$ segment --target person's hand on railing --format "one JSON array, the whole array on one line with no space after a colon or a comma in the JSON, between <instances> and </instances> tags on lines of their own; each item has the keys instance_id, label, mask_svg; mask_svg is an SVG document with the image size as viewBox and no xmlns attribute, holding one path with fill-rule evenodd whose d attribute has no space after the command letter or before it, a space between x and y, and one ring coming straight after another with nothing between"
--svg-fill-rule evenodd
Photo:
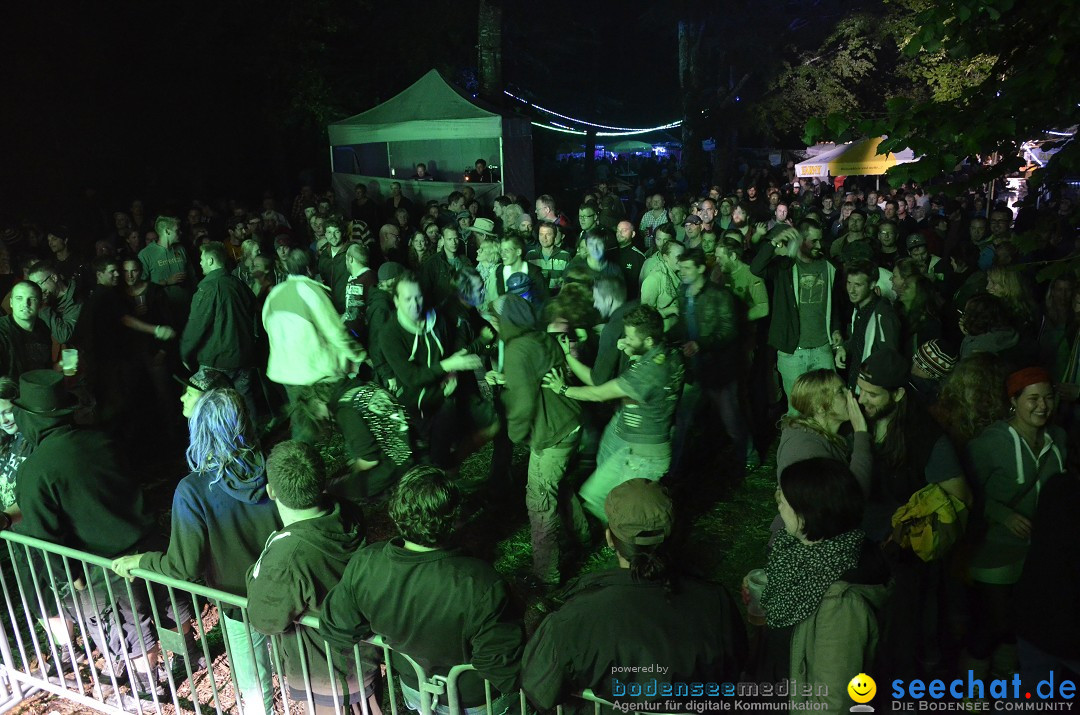
<instances>
[{"instance_id":1,"label":"person's hand on railing","mask_svg":"<svg viewBox=\"0 0 1080 715\"><path fill-rule=\"evenodd\" d=\"M142 554L132 554L115 558L111 565L112 570L120 576L131 581L135 579L131 574L131 570L137 568Z\"/></svg>"}]
</instances>

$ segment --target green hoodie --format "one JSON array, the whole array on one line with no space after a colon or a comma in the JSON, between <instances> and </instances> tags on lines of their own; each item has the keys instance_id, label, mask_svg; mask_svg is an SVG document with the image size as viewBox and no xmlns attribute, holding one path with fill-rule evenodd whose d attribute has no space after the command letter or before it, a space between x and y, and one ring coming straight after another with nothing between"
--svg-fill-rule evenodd
<instances>
[{"instance_id":1,"label":"green hoodie","mask_svg":"<svg viewBox=\"0 0 1080 715\"><path fill-rule=\"evenodd\" d=\"M537 330L535 317L531 305L518 295L507 295L504 299L500 320L500 337L505 343L503 363L505 383L501 397L506 408L507 433L513 443L527 443L533 452L538 452L559 442L580 425L581 408L579 403L542 386L542 379L552 368L563 364L565 359L561 348L552 336Z\"/></svg>"}]
</instances>

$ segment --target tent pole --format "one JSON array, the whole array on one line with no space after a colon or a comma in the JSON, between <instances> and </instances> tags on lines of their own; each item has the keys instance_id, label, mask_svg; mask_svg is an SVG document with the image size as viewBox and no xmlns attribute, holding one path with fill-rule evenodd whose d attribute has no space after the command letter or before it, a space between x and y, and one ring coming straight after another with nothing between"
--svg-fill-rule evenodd
<instances>
[{"instance_id":1,"label":"tent pole","mask_svg":"<svg viewBox=\"0 0 1080 715\"><path fill-rule=\"evenodd\" d=\"M501 187L500 192L501 196L506 194L506 168L504 163L503 142L503 136L499 135L499 148L500 184Z\"/></svg>"},{"instance_id":2,"label":"tent pole","mask_svg":"<svg viewBox=\"0 0 1080 715\"><path fill-rule=\"evenodd\" d=\"M386 142L387 151L388 173L391 178L396 178L393 169L391 161L391 157L390 142Z\"/></svg>"}]
</instances>

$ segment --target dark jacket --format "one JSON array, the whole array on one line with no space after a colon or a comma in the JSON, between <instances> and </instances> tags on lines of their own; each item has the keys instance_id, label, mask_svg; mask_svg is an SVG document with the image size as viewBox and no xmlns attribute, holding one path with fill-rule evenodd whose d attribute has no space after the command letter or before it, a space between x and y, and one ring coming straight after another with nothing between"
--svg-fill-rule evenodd
<instances>
[{"instance_id":1,"label":"dark jacket","mask_svg":"<svg viewBox=\"0 0 1080 715\"><path fill-rule=\"evenodd\" d=\"M295 522L270 535L260 557L247 572L248 617L253 628L267 635L278 635L292 630L294 621L306 614L318 615L329 590L339 583L353 554L364 545L363 515L359 507L345 502L334 502L329 512L322 516ZM303 692L304 677L300 648L302 644L314 693L329 698L333 692L327 670L323 641L313 629L301 628L296 635L283 638L286 676L291 690ZM348 676L348 702L357 702L361 693L350 649L333 653L338 695L342 693L343 677Z\"/></svg>"},{"instance_id":2,"label":"dark jacket","mask_svg":"<svg viewBox=\"0 0 1080 715\"><path fill-rule=\"evenodd\" d=\"M318 270L324 284L329 287L332 303L339 314L344 314L346 306L345 291L346 285L350 277L345 262L347 245L342 244L337 255L333 256L329 245L324 246L318 255Z\"/></svg>"},{"instance_id":3,"label":"dark jacket","mask_svg":"<svg viewBox=\"0 0 1080 715\"><path fill-rule=\"evenodd\" d=\"M439 305L454 298L457 293L457 286L456 282L458 269L448 260L443 250L424 261L420 274L420 281L426 302L432 305ZM473 265L465 254L464 249L455 257L461 266Z\"/></svg>"},{"instance_id":4,"label":"dark jacket","mask_svg":"<svg viewBox=\"0 0 1080 715\"><path fill-rule=\"evenodd\" d=\"M507 296L500 318L500 336L504 343L503 373L506 382L501 395L506 409L507 436L515 443L527 443L533 452L538 452L559 442L580 425L581 411L580 403L542 387L543 377L554 367L563 365L565 360L561 348L550 334L537 330L535 318L530 305L524 299L517 296Z\"/></svg>"},{"instance_id":5,"label":"dark jacket","mask_svg":"<svg viewBox=\"0 0 1080 715\"><path fill-rule=\"evenodd\" d=\"M68 417L45 417L16 409L16 421L32 452L20 466L15 487L16 498L24 517L17 529L23 534L106 558L113 558L135 550L146 542L155 528L154 520L144 501L141 482L122 464L113 445L103 433L75 428Z\"/></svg>"},{"instance_id":6,"label":"dark jacket","mask_svg":"<svg viewBox=\"0 0 1080 715\"><path fill-rule=\"evenodd\" d=\"M258 318L255 296L243 282L223 269L213 271L201 281L192 300L190 316L181 338L180 349L182 360L192 368L202 365L223 370L254 367L256 360L256 322Z\"/></svg>"},{"instance_id":7,"label":"dark jacket","mask_svg":"<svg viewBox=\"0 0 1080 715\"><path fill-rule=\"evenodd\" d=\"M375 632L382 635L393 648L414 658L429 675L446 674L453 665L471 663L478 672L466 674L459 680L462 705L471 706L484 703L483 677L504 694L517 688L523 636L522 624L511 611L507 585L490 564L450 548L421 552L407 550L400 539L368 545L354 555L339 585L332 589L324 603L319 634L333 647L346 648ZM418 688L413 668L398 657L393 666L409 686Z\"/></svg>"},{"instance_id":8,"label":"dark jacket","mask_svg":"<svg viewBox=\"0 0 1080 715\"><path fill-rule=\"evenodd\" d=\"M239 595L246 595L245 572L258 558L268 536L281 525L276 509L266 494L266 480L261 454L250 464L234 463L220 474L193 472L182 479L177 486L172 503L171 533L167 552L147 552L140 560L139 566L177 579L202 582L211 587Z\"/></svg>"},{"instance_id":9,"label":"dark jacket","mask_svg":"<svg viewBox=\"0 0 1080 715\"><path fill-rule=\"evenodd\" d=\"M431 417L443 402L442 382L446 374L440 365L441 360L452 353L452 337L446 334L443 324L437 317L435 311L429 311L423 319L419 333L413 333L402 326L395 312L390 314L386 323L379 331L379 340L383 354L401 390L401 400L407 409L418 418Z\"/></svg>"},{"instance_id":10,"label":"dark jacket","mask_svg":"<svg viewBox=\"0 0 1080 715\"><path fill-rule=\"evenodd\" d=\"M695 340L699 348L698 353L686 361L690 368L688 379L704 386L722 386L739 377L738 324L735 300L730 291L705 280L704 286L695 297ZM677 321L671 332L673 339L679 342L691 341L690 328L686 321L688 296L687 287L683 286L679 294L680 306Z\"/></svg>"},{"instance_id":11,"label":"dark jacket","mask_svg":"<svg viewBox=\"0 0 1080 715\"><path fill-rule=\"evenodd\" d=\"M768 344L782 352L791 354L799 347L800 327L798 296L795 289L796 272L794 259L776 255L774 245L765 241L750 265L751 272L761 278L772 282L771 308L772 312L769 328ZM825 318L826 335L831 336L833 330L838 328L840 324L837 313L839 302L834 295L836 291L835 268L826 262L828 281L826 292L827 304Z\"/></svg>"},{"instance_id":12,"label":"dark jacket","mask_svg":"<svg viewBox=\"0 0 1080 715\"><path fill-rule=\"evenodd\" d=\"M0 368L4 375L17 381L22 373L33 369L52 369L51 351L52 347L52 339L47 325L40 319L35 320L32 330L28 332L22 329L10 315L0 316Z\"/></svg>"},{"instance_id":13,"label":"dark jacket","mask_svg":"<svg viewBox=\"0 0 1080 715\"><path fill-rule=\"evenodd\" d=\"M522 663L522 688L531 701L545 711L567 700L570 694L590 687L599 697L612 698L612 681L646 683L655 678L662 682L736 682L748 656L745 627L731 596L723 587L687 577L680 579L677 590L668 593L663 584L633 581L628 568L591 573L581 578L558 611L546 617L527 644ZM642 672L619 674L616 668L649 666L659 664L670 669L666 674Z\"/></svg>"},{"instance_id":14,"label":"dark jacket","mask_svg":"<svg viewBox=\"0 0 1080 715\"><path fill-rule=\"evenodd\" d=\"M385 290L375 288L371 293L367 302L367 322L368 340L367 349L374 369L381 383L385 385L390 378L394 377L381 348L381 332L388 322L396 319L392 296Z\"/></svg>"}]
</instances>

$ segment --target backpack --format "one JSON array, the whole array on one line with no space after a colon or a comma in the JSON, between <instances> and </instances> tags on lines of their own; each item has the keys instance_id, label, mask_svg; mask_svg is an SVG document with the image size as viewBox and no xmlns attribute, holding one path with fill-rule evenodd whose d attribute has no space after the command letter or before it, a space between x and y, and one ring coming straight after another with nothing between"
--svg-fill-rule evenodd
<instances>
[{"instance_id":1,"label":"backpack","mask_svg":"<svg viewBox=\"0 0 1080 715\"><path fill-rule=\"evenodd\" d=\"M963 536L969 514L967 506L959 499L949 494L937 484L929 484L913 494L907 503L896 511L891 518L893 529L888 541L903 549L909 549L925 563L941 559Z\"/></svg>"}]
</instances>

